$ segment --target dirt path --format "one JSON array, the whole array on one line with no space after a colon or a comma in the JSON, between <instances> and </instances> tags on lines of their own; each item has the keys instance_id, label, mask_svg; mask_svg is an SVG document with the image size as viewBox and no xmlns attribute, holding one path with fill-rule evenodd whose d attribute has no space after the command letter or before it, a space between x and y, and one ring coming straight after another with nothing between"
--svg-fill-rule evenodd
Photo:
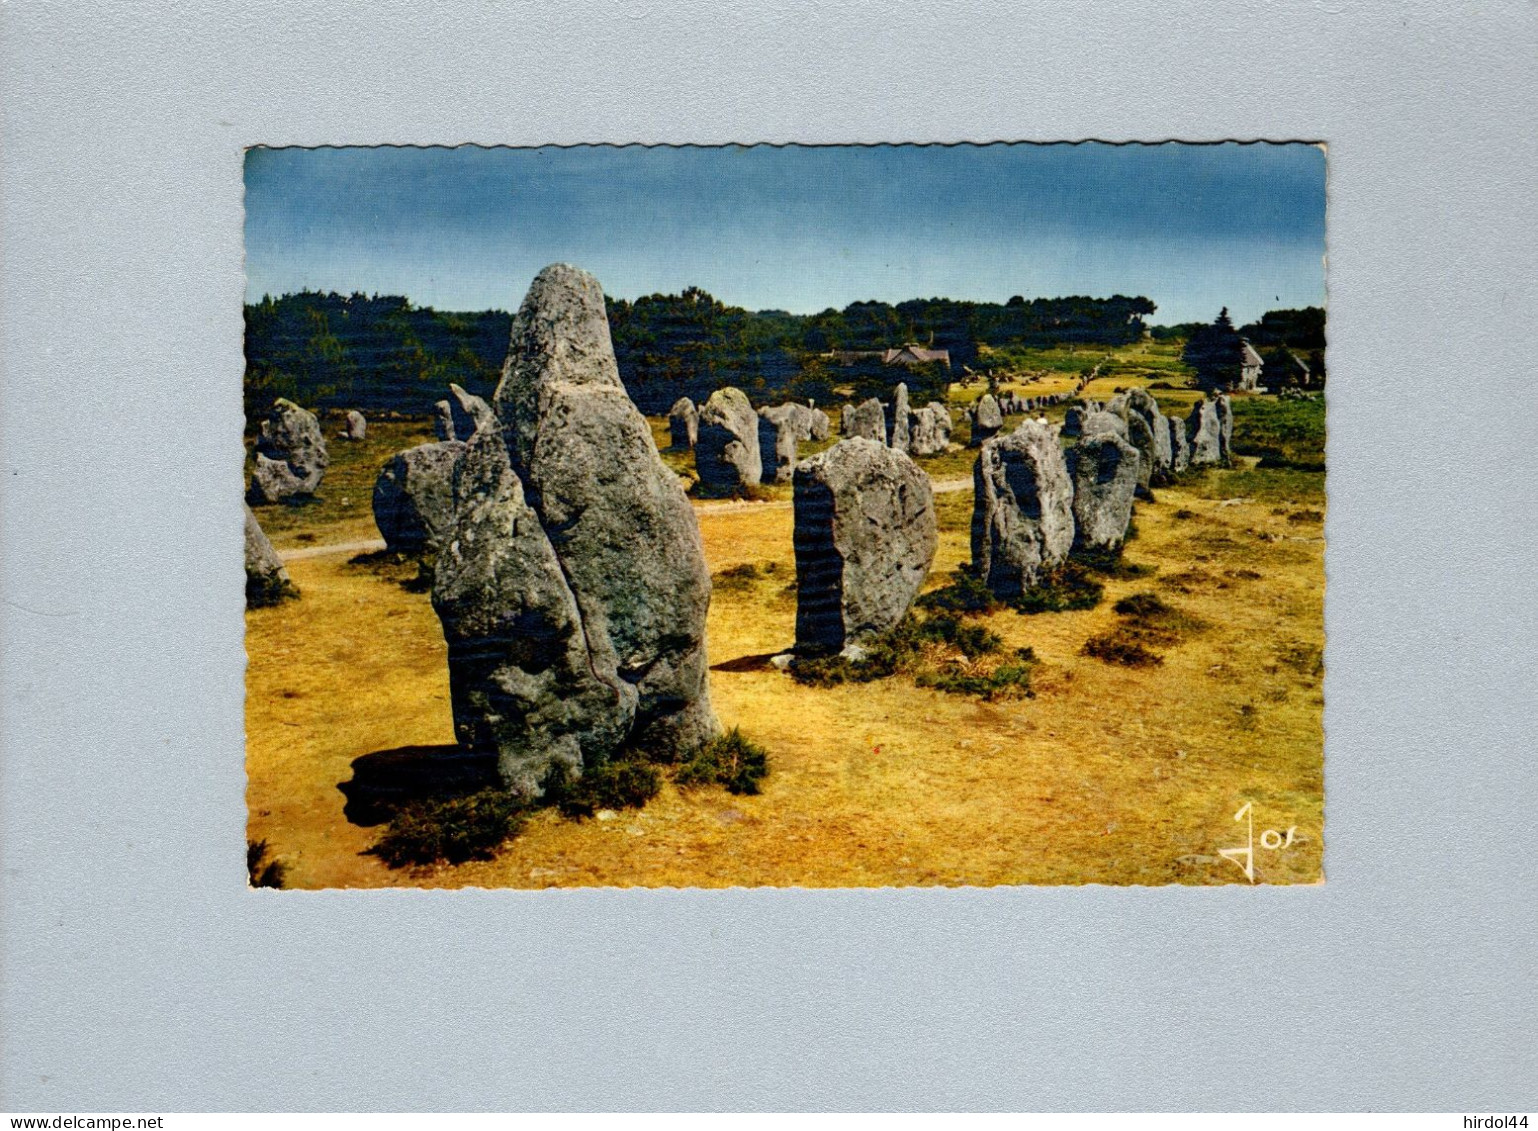
<instances>
[{"instance_id":1,"label":"dirt path","mask_svg":"<svg viewBox=\"0 0 1538 1131\"><path fill-rule=\"evenodd\" d=\"M383 540L375 539L292 549L280 550L279 555L284 563L346 553L357 554L381 551L387 547ZM762 502L743 500L728 501L697 503L694 507L697 514L739 513L754 510L768 510L789 509L793 505L791 499ZM934 482L933 488L936 493L949 493L972 488L971 479L954 479Z\"/></svg>"}]
</instances>

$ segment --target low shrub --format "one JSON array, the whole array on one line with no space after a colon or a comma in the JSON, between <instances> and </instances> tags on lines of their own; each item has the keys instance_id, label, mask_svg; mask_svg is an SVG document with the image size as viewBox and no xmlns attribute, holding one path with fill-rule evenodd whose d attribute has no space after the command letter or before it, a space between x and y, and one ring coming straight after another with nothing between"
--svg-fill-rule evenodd
<instances>
[{"instance_id":1,"label":"low shrub","mask_svg":"<svg viewBox=\"0 0 1538 1131\"><path fill-rule=\"evenodd\" d=\"M1163 657L1149 650L1143 643L1129 637L1120 626L1110 632L1092 637L1085 643L1083 650L1085 654L1109 663L1130 667L1144 667L1163 664Z\"/></svg>"},{"instance_id":2,"label":"low shrub","mask_svg":"<svg viewBox=\"0 0 1538 1131\"><path fill-rule=\"evenodd\" d=\"M1087 567L1081 563L1071 559L1060 566L1043 572L1036 585L1026 590L1014 603L1016 610L1023 614L1032 615L1040 613L1082 610L1097 607L1104 595L1104 586L1092 577Z\"/></svg>"},{"instance_id":3,"label":"low shrub","mask_svg":"<svg viewBox=\"0 0 1538 1131\"><path fill-rule=\"evenodd\" d=\"M576 780L561 778L546 784L545 800L568 818L581 819L592 817L599 809L641 808L660 791L661 777L656 768L644 762L629 760L615 760L590 767Z\"/></svg>"},{"instance_id":4,"label":"low shrub","mask_svg":"<svg viewBox=\"0 0 1538 1131\"><path fill-rule=\"evenodd\" d=\"M972 573L966 565L955 573L951 584L922 595L916 602L917 607L931 611L975 615L991 613L1001 607L1001 603L982 580Z\"/></svg>"},{"instance_id":5,"label":"low shrub","mask_svg":"<svg viewBox=\"0 0 1538 1131\"><path fill-rule=\"evenodd\" d=\"M1292 513L1287 516L1287 521L1294 524L1323 522L1324 516L1322 512L1314 509L1304 509Z\"/></svg>"},{"instance_id":6,"label":"low shrub","mask_svg":"<svg viewBox=\"0 0 1538 1131\"><path fill-rule=\"evenodd\" d=\"M443 862L458 864L473 860L489 860L524 827L526 802L519 796L500 789L486 789L466 796L411 802L395 812L381 838L365 852L378 857L389 867L425 866Z\"/></svg>"},{"instance_id":7,"label":"low shrub","mask_svg":"<svg viewBox=\"0 0 1538 1131\"><path fill-rule=\"evenodd\" d=\"M248 574L245 591L247 608L251 609L275 606L285 601L296 599L300 596L300 591L292 582L276 576L266 578Z\"/></svg>"},{"instance_id":8,"label":"low shrub","mask_svg":"<svg viewBox=\"0 0 1538 1131\"><path fill-rule=\"evenodd\" d=\"M938 669L919 672L915 680L916 685L955 694L974 695L986 701L1035 697L1031 685L1031 673L1037 662L1032 648L1017 649L1014 659L999 664L991 670L979 670L979 666L951 664Z\"/></svg>"},{"instance_id":9,"label":"low shrub","mask_svg":"<svg viewBox=\"0 0 1538 1131\"><path fill-rule=\"evenodd\" d=\"M773 563L769 563L763 570L755 563L747 562L718 571L712 577L712 588L718 592L740 592L752 589L757 582L767 574L773 572Z\"/></svg>"},{"instance_id":10,"label":"low shrub","mask_svg":"<svg viewBox=\"0 0 1538 1131\"><path fill-rule=\"evenodd\" d=\"M731 731L712 740L679 768L674 777L675 784L687 788L716 784L724 785L732 794L747 795L759 793L761 780L769 774L768 756L765 750L742 735L739 728L734 727Z\"/></svg>"},{"instance_id":11,"label":"low shrub","mask_svg":"<svg viewBox=\"0 0 1538 1131\"><path fill-rule=\"evenodd\" d=\"M286 885L286 867L281 861L268 859L269 849L268 842L264 839L257 841L247 840L247 859L249 883L252 887L281 889Z\"/></svg>"}]
</instances>

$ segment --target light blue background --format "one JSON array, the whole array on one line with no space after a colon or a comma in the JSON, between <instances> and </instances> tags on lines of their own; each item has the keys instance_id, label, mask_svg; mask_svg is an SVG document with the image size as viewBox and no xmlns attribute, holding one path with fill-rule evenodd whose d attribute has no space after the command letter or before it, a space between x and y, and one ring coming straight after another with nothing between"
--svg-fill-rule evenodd
<instances>
[{"instance_id":1,"label":"light blue background","mask_svg":"<svg viewBox=\"0 0 1538 1131\"><path fill-rule=\"evenodd\" d=\"M1538 9L1528 3L1050 5L832 3L775 9L718 0L595 11L542 5L410 4L103 6L77 2L0 9L1 228L0 789L4 1055L0 1105L12 1111L546 1108L1371 1108L1531 1111L1538 1072L1535 653L1533 353ZM1330 479L1327 715L1327 885L1311 888L651 892L647 891L258 893L244 889L240 528L241 152L251 143L1324 138L1330 143Z\"/></svg>"}]
</instances>

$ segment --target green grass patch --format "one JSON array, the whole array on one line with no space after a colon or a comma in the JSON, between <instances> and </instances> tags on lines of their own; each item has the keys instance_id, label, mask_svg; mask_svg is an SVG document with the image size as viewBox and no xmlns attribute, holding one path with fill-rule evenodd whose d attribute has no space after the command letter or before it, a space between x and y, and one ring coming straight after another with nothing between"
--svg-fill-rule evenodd
<instances>
[{"instance_id":1,"label":"green grass patch","mask_svg":"<svg viewBox=\"0 0 1538 1131\"><path fill-rule=\"evenodd\" d=\"M1232 446L1235 454L1259 457L1259 467L1323 473L1325 465L1326 414L1323 400L1301 400L1258 397L1233 397L1234 428Z\"/></svg>"}]
</instances>

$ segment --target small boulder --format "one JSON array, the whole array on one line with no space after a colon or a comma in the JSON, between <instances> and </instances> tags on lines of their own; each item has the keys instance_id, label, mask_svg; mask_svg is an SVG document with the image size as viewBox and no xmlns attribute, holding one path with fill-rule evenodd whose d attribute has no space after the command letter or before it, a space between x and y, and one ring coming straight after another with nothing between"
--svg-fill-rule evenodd
<instances>
[{"instance_id":1,"label":"small boulder","mask_svg":"<svg viewBox=\"0 0 1538 1131\"><path fill-rule=\"evenodd\" d=\"M995 398L990 394L985 393L977 403L972 427L971 446L977 447L998 433L1003 428L1003 415Z\"/></svg>"},{"instance_id":2,"label":"small boulder","mask_svg":"<svg viewBox=\"0 0 1538 1131\"><path fill-rule=\"evenodd\" d=\"M244 522L246 589L246 608L270 606L299 595L297 588L292 584L282 560L261 528L248 504L244 509Z\"/></svg>"},{"instance_id":3,"label":"small boulder","mask_svg":"<svg viewBox=\"0 0 1538 1131\"><path fill-rule=\"evenodd\" d=\"M365 416L357 410L351 410L346 413L344 426L340 437L349 441L361 441L366 439L367 423Z\"/></svg>"},{"instance_id":4,"label":"small boulder","mask_svg":"<svg viewBox=\"0 0 1538 1131\"><path fill-rule=\"evenodd\" d=\"M319 487L330 462L320 424L314 415L287 399L278 398L261 426L256 446L256 470L253 475L248 500L253 505L280 503L312 495Z\"/></svg>"},{"instance_id":5,"label":"small boulder","mask_svg":"<svg viewBox=\"0 0 1538 1131\"><path fill-rule=\"evenodd\" d=\"M928 574L939 541L931 480L907 455L867 437L847 439L799 464L794 475L794 543L797 567L796 647L803 654L833 654L895 627L906 614Z\"/></svg>"},{"instance_id":6,"label":"small boulder","mask_svg":"<svg viewBox=\"0 0 1538 1131\"><path fill-rule=\"evenodd\" d=\"M741 494L758 485L762 474L762 460L759 439L759 419L745 394L732 386L715 390L699 413L695 453L701 494L719 496Z\"/></svg>"},{"instance_id":7,"label":"small boulder","mask_svg":"<svg viewBox=\"0 0 1538 1131\"><path fill-rule=\"evenodd\" d=\"M692 450L697 442L699 413L693 401L687 397L680 397L669 410L669 422L671 447L676 450Z\"/></svg>"},{"instance_id":8,"label":"small boulder","mask_svg":"<svg viewBox=\"0 0 1538 1131\"><path fill-rule=\"evenodd\" d=\"M880 401L874 398L870 398L851 409L846 419L844 435L851 438L860 437L870 439L884 445L888 442L884 409Z\"/></svg>"},{"instance_id":9,"label":"small boulder","mask_svg":"<svg viewBox=\"0 0 1538 1131\"><path fill-rule=\"evenodd\" d=\"M1073 489L1055 428L1029 419L1011 433L984 441L974 467L974 507L971 529L972 563L993 594L1005 599L1015 598L1037 583L1041 571L1062 563L1072 549L1075 529L1072 507Z\"/></svg>"},{"instance_id":10,"label":"small boulder","mask_svg":"<svg viewBox=\"0 0 1538 1131\"><path fill-rule=\"evenodd\" d=\"M424 444L398 453L386 464L377 477L372 496L372 508L376 524L389 550L405 553L436 552L452 533L455 519L454 478L456 468L465 451L464 441L448 441Z\"/></svg>"},{"instance_id":11,"label":"small boulder","mask_svg":"<svg viewBox=\"0 0 1538 1131\"><path fill-rule=\"evenodd\" d=\"M1082 434L1084 420L1087 413L1084 407L1076 405L1068 407L1062 428L1062 435L1068 437L1076 437Z\"/></svg>"}]
</instances>

